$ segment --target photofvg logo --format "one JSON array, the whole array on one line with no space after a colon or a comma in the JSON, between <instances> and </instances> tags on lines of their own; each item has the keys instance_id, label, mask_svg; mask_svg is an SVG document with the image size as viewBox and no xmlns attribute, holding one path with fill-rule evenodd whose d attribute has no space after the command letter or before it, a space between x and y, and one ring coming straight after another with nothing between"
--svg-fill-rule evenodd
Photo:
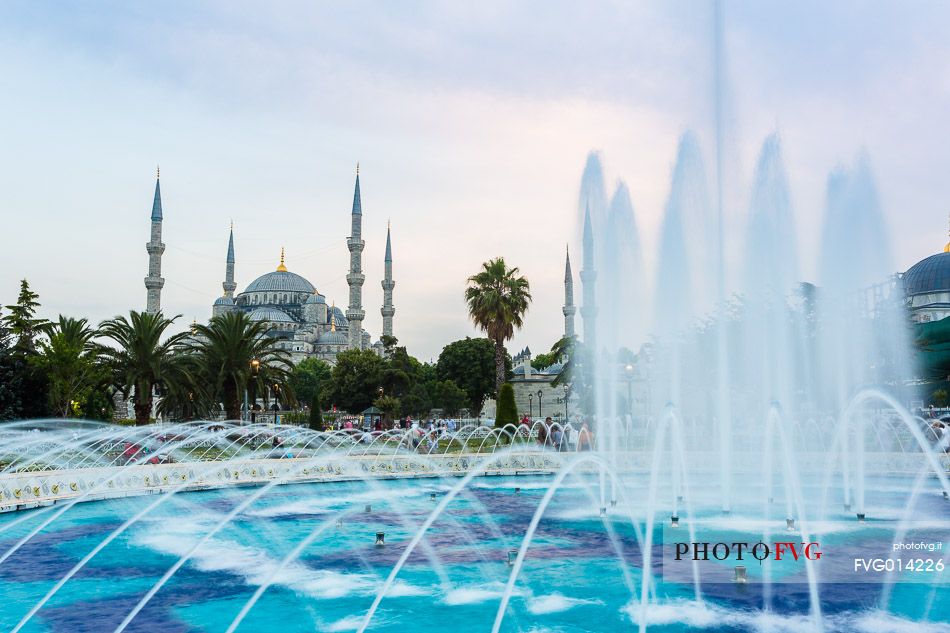
<instances>
[{"instance_id":1,"label":"photofvg logo","mask_svg":"<svg viewBox=\"0 0 950 633\"><path fill-rule=\"evenodd\" d=\"M934 524L912 526L898 543L893 540L898 526L896 522L882 521L872 527L856 523L850 530L845 526L835 525L824 533L813 531L805 539L793 523L764 526L756 520L757 533L747 529L750 523L738 516L696 521L691 534L685 521L681 519L678 526L665 525L662 540L662 575L665 582L691 583L697 574L703 583L807 583L809 575L828 583L879 583L889 574L895 582L950 583L950 574L944 574L946 551L942 543L950 537L948 529L934 529Z\"/></svg>"}]
</instances>

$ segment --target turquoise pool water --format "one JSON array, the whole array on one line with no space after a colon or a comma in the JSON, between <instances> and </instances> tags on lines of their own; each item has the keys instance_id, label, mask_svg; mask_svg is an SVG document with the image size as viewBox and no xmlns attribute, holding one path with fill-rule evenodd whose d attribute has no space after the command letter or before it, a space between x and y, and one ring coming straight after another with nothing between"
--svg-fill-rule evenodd
<instances>
[{"instance_id":1,"label":"turquoise pool water","mask_svg":"<svg viewBox=\"0 0 950 633\"><path fill-rule=\"evenodd\" d=\"M239 631L355 631L404 547L437 503L457 480L420 479L376 482L327 483L276 487L203 544L130 622L128 631L225 631L259 586L273 582L241 624ZM517 548L550 480L542 477L482 477L449 506L408 561L369 625L370 632L490 631L511 569L507 563L508 550ZM539 525L502 626L502 631L621 631L638 627L642 556L632 526L617 510L600 519L596 482L576 478L557 493ZM151 512L104 548L25 624L23 631L87 632L112 631L171 566L256 488L230 488L213 491L181 493ZM77 504L0 565L0 630L10 630L81 559L132 516L156 500L154 496ZM696 603L691 582L662 582L658 560L654 562L658 581L648 619L650 631L802 630L808 626L809 597L806 583L774 584L767 598L758 584L703 582L704 603ZM822 584L819 588L826 631L950 630L950 591L945 576L935 583L896 583L886 613L880 610L883 583ZM50 515L41 510L0 516L0 552L8 550ZM837 551L855 546L877 526L850 526L826 537ZM950 505L934 494L925 511L948 526ZM292 562L278 569L289 552L322 525L325 531ZM900 483L875 497L887 507L902 496ZM376 532L385 532L385 546L375 545ZM656 527L653 540L662 542L662 528ZM608 523L618 538L614 543L605 528Z\"/></svg>"}]
</instances>

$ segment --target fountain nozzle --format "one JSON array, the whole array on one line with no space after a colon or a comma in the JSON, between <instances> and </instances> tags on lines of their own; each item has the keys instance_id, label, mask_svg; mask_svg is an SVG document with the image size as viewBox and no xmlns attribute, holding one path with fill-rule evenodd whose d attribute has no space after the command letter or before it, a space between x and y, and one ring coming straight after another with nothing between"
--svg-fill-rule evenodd
<instances>
[{"instance_id":1,"label":"fountain nozzle","mask_svg":"<svg viewBox=\"0 0 950 633\"><path fill-rule=\"evenodd\" d=\"M508 566L513 566L516 560L519 550L515 549L512 549L507 552L507 562Z\"/></svg>"},{"instance_id":2,"label":"fountain nozzle","mask_svg":"<svg viewBox=\"0 0 950 633\"><path fill-rule=\"evenodd\" d=\"M945 500L950 500L950 495L947 491L943 491L943 496Z\"/></svg>"},{"instance_id":3,"label":"fountain nozzle","mask_svg":"<svg viewBox=\"0 0 950 633\"><path fill-rule=\"evenodd\" d=\"M678 495L676 498L677 502L683 502L684 498L682 495Z\"/></svg>"},{"instance_id":4,"label":"fountain nozzle","mask_svg":"<svg viewBox=\"0 0 950 633\"><path fill-rule=\"evenodd\" d=\"M437 493L433 492L431 493L430 494L430 500L435 501L436 499L436 494Z\"/></svg>"},{"instance_id":5,"label":"fountain nozzle","mask_svg":"<svg viewBox=\"0 0 950 633\"><path fill-rule=\"evenodd\" d=\"M844 511L850 511L852 506L850 502L846 502L845 504L844 502Z\"/></svg>"},{"instance_id":6,"label":"fountain nozzle","mask_svg":"<svg viewBox=\"0 0 950 633\"><path fill-rule=\"evenodd\" d=\"M865 521L866 517L865 513L857 513L857 517L858 521L863 522Z\"/></svg>"},{"instance_id":7,"label":"fountain nozzle","mask_svg":"<svg viewBox=\"0 0 950 633\"><path fill-rule=\"evenodd\" d=\"M731 514L731 510L727 509L723 509L722 511L722 515L724 516L728 516Z\"/></svg>"},{"instance_id":8,"label":"fountain nozzle","mask_svg":"<svg viewBox=\"0 0 950 633\"><path fill-rule=\"evenodd\" d=\"M787 518L786 521L786 529L789 531L794 531L795 529L795 519L793 518Z\"/></svg>"},{"instance_id":9,"label":"fountain nozzle","mask_svg":"<svg viewBox=\"0 0 950 633\"><path fill-rule=\"evenodd\" d=\"M378 546L383 546L385 543L385 533L383 532L376 532L376 536L375 545Z\"/></svg>"},{"instance_id":10,"label":"fountain nozzle","mask_svg":"<svg viewBox=\"0 0 950 633\"><path fill-rule=\"evenodd\" d=\"M671 528L675 528L679 527L679 516L675 515L671 515Z\"/></svg>"},{"instance_id":11,"label":"fountain nozzle","mask_svg":"<svg viewBox=\"0 0 950 633\"><path fill-rule=\"evenodd\" d=\"M607 513L607 508L605 507L601 507L600 510L600 517L606 517Z\"/></svg>"},{"instance_id":12,"label":"fountain nozzle","mask_svg":"<svg viewBox=\"0 0 950 633\"><path fill-rule=\"evenodd\" d=\"M748 582L747 573L747 568L743 565L737 565L734 569L735 574L734 578L734 582L743 584Z\"/></svg>"},{"instance_id":13,"label":"fountain nozzle","mask_svg":"<svg viewBox=\"0 0 950 633\"><path fill-rule=\"evenodd\" d=\"M521 492L521 488L519 487L515 487L514 489L514 493L517 494L518 494Z\"/></svg>"},{"instance_id":14,"label":"fountain nozzle","mask_svg":"<svg viewBox=\"0 0 950 633\"><path fill-rule=\"evenodd\" d=\"M365 512L368 513L372 512L372 506L368 504L365 507Z\"/></svg>"},{"instance_id":15,"label":"fountain nozzle","mask_svg":"<svg viewBox=\"0 0 950 633\"><path fill-rule=\"evenodd\" d=\"M610 502L610 507L616 507L617 503L617 501L616 499L612 499Z\"/></svg>"}]
</instances>

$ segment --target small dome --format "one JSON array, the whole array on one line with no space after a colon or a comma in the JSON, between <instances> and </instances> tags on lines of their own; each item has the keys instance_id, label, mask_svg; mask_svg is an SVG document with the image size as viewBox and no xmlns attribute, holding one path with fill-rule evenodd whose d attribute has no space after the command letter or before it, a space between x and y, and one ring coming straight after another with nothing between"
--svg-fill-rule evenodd
<instances>
[{"instance_id":1,"label":"small dome","mask_svg":"<svg viewBox=\"0 0 950 633\"><path fill-rule=\"evenodd\" d=\"M222 296L215 300L214 303L215 306L233 306L235 305L234 301L230 298L225 296Z\"/></svg>"},{"instance_id":2,"label":"small dome","mask_svg":"<svg viewBox=\"0 0 950 633\"><path fill-rule=\"evenodd\" d=\"M315 291L307 299L304 305L323 304L327 303L324 296Z\"/></svg>"},{"instance_id":3,"label":"small dome","mask_svg":"<svg viewBox=\"0 0 950 633\"><path fill-rule=\"evenodd\" d=\"M324 345L346 345L348 342L346 335L338 330L333 331L328 331L319 336L318 343Z\"/></svg>"},{"instance_id":4,"label":"small dome","mask_svg":"<svg viewBox=\"0 0 950 633\"><path fill-rule=\"evenodd\" d=\"M259 307L249 313L249 318L254 321L263 321L281 323L291 323L295 322L293 318L281 310L275 308L265 307Z\"/></svg>"},{"instance_id":5,"label":"small dome","mask_svg":"<svg viewBox=\"0 0 950 633\"><path fill-rule=\"evenodd\" d=\"M942 252L923 259L904 273L903 278L904 291L907 296L925 293L950 291L950 252Z\"/></svg>"},{"instance_id":6,"label":"small dome","mask_svg":"<svg viewBox=\"0 0 950 633\"><path fill-rule=\"evenodd\" d=\"M332 311L333 318L335 323L336 327L348 327L348 321L345 316L343 311L339 307L333 306Z\"/></svg>"},{"instance_id":7,"label":"small dome","mask_svg":"<svg viewBox=\"0 0 950 633\"><path fill-rule=\"evenodd\" d=\"M549 375L557 375L563 372L563 364L559 363L560 362L556 362L543 370L543 373Z\"/></svg>"},{"instance_id":8,"label":"small dome","mask_svg":"<svg viewBox=\"0 0 950 633\"><path fill-rule=\"evenodd\" d=\"M254 292L300 292L313 293L315 290L314 286L307 280L299 275L288 271L273 271L265 274L257 278L247 286L245 293Z\"/></svg>"}]
</instances>

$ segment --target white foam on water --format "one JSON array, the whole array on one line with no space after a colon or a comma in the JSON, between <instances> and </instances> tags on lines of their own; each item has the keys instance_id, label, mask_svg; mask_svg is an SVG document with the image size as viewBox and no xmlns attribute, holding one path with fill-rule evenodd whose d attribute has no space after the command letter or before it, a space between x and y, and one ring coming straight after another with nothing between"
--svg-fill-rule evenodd
<instances>
[{"instance_id":1,"label":"white foam on water","mask_svg":"<svg viewBox=\"0 0 950 633\"><path fill-rule=\"evenodd\" d=\"M872 611L853 615L847 627L843 627L839 630L857 631L864 633L950 633L950 624L935 622L920 622L908 620L892 614L880 611Z\"/></svg>"},{"instance_id":2,"label":"white foam on water","mask_svg":"<svg viewBox=\"0 0 950 633\"><path fill-rule=\"evenodd\" d=\"M498 582L485 585L462 587L458 587L451 590L446 593L443 598L443 603L450 606L464 605L481 603L492 600L500 600L504 594L505 588L505 584ZM512 595L523 595L522 591L515 589Z\"/></svg>"},{"instance_id":3,"label":"white foam on water","mask_svg":"<svg viewBox=\"0 0 950 633\"><path fill-rule=\"evenodd\" d=\"M643 619L647 625L655 625L660 626L680 623L686 624L691 628L706 628L718 625L736 623L736 615L718 607L707 603L687 600L676 600L668 602L648 604L645 610L641 609L640 602L629 603L624 609L634 623L639 625Z\"/></svg>"},{"instance_id":4,"label":"white foam on water","mask_svg":"<svg viewBox=\"0 0 950 633\"><path fill-rule=\"evenodd\" d=\"M533 597L528 602L527 606L529 613L536 615L540 615L563 612L578 606L588 604L603 604L601 601L575 598L568 597L558 593Z\"/></svg>"},{"instance_id":5,"label":"white foam on water","mask_svg":"<svg viewBox=\"0 0 950 633\"><path fill-rule=\"evenodd\" d=\"M189 564L202 571L231 573L242 577L248 585L259 586L270 580L272 585L280 586L313 598L322 599L336 599L351 596L363 596L374 595L383 583L375 575L339 572L332 570L314 569L298 562L292 562L279 571L280 559L271 556L266 551L230 541L211 539L191 555ZM186 521L171 523L164 532L144 532L136 536L136 543L159 552L180 557L187 553L198 539L194 535L205 531L198 522ZM426 589L398 581L387 594L392 597L415 596L427 594Z\"/></svg>"}]
</instances>

